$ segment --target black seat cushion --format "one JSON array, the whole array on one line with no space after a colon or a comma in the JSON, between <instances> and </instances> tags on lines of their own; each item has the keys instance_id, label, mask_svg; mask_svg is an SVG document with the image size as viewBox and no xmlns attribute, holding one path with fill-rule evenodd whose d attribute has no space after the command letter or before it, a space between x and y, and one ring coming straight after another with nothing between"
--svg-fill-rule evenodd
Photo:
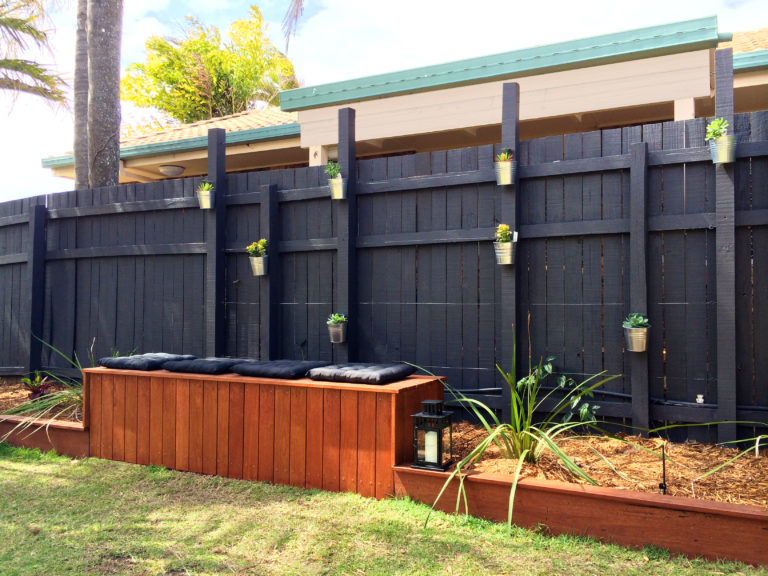
<instances>
[{"instance_id":1,"label":"black seat cushion","mask_svg":"<svg viewBox=\"0 0 768 576\"><path fill-rule=\"evenodd\" d=\"M104 367L116 369L120 369L141 370L145 371L162 369L164 363L173 360L191 360L196 358L192 355L185 355L162 353L147 353L145 354L135 355L120 357L107 357L99 359L98 364Z\"/></svg>"},{"instance_id":2,"label":"black seat cushion","mask_svg":"<svg viewBox=\"0 0 768 576\"><path fill-rule=\"evenodd\" d=\"M384 364L360 363L348 363L344 364L335 364L309 370L308 377L314 380L355 383L380 385L404 379L415 372L415 368L407 364L396 363Z\"/></svg>"},{"instance_id":3,"label":"black seat cushion","mask_svg":"<svg viewBox=\"0 0 768 576\"><path fill-rule=\"evenodd\" d=\"M310 369L328 365L330 362L312 361L278 360L272 361L254 361L237 364L232 367L233 372L246 376L287 379L296 379L303 378Z\"/></svg>"},{"instance_id":4,"label":"black seat cushion","mask_svg":"<svg viewBox=\"0 0 768 576\"><path fill-rule=\"evenodd\" d=\"M237 364L246 362L250 359L242 358L222 358L208 357L210 358L183 360L174 360L163 363L162 367L167 370L175 372L206 374L217 375L232 372L232 367Z\"/></svg>"}]
</instances>

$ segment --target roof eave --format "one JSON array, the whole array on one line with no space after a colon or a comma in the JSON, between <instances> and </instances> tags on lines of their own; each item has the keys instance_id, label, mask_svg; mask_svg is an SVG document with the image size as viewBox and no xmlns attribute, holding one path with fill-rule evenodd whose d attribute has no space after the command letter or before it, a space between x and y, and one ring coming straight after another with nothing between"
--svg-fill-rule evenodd
<instances>
[{"instance_id":1,"label":"roof eave","mask_svg":"<svg viewBox=\"0 0 768 576\"><path fill-rule=\"evenodd\" d=\"M716 47L720 39L717 30L717 17L713 16L694 20L524 49L510 52L333 83L280 92L280 106L285 111L293 111L389 96L540 74Z\"/></svg>"},{"instance_id":2,"label":"roof eave","mask_svg":"<svg viewBox=\"0 0 768 576\"><path fill-rule=\"evenodd\" d=\"M139 145L121 148L120 153L120 159L126 159L150 156L157 156L207 148L208 142L207 135L179 140ZM226 133L226 145L232 145L277 140L295 137L300 135L300 127L298 123L291 123L280 125L263 127ZM42 166L46 168L53 168L69 166L73 165L74 161L73 154L42 159Z\"/></svg>"},{"instance_id":3,"label":"roof eave","mask_svg":"<svg viewBox=\"0 0 768 576\"><path fill-rule=\"evenodd\" d=\"M768 69L768 50L762 50L745 53L734 54L733 59L733 64L734 72L742 73Z\"/></svg>"}]
</instances>

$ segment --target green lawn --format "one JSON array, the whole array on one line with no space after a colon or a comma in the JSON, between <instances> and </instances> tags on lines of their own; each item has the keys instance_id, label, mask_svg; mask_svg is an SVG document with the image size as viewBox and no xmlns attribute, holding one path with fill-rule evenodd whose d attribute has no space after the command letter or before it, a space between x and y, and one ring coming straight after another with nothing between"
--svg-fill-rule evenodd
<instances>
[{"instance_id":1,"label":"green lawn","mask_svg":"<svg viewBox=\"0 0 768 576\"><path fill-rule=\"evenodd\" d=\"M349 494L338 494L211 477L95 459L77 460L0 445L0 573L4 576L118 574L497 574L546 575L560 574L609 575L768 574L761 570L735 564L710 563L673 557L658 549L630 550L572 537L550 537L518 528L509 535L504 525L434 513L427 529L422 528L429 508L403 500L376 501Z\"/></svg>"}]
</instances>

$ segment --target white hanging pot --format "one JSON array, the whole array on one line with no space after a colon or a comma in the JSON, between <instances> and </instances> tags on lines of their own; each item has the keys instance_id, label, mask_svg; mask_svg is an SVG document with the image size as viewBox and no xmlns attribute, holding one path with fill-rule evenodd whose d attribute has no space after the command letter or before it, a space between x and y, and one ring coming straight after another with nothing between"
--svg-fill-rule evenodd
<instances>
[{"instance_id":1,"label":"white hanging pot","mask_svg":"<svg viewBox=\"0 0 768 576\"><path fill-rule=\"evenodd\" d=\"M267 274L268 266L268 256L264 256L260 257L249 257L252 272L254 276L263 276Z\"/></svg>"}]
</instances>

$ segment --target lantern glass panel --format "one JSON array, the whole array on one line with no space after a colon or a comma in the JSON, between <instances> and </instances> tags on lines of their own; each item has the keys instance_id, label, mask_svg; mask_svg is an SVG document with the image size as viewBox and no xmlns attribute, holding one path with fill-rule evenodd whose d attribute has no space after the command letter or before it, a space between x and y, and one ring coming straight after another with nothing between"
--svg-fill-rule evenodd
<instances>
[{"instance_id":1,"label":"lantern glass panel","mask_svg":"<svg viewBox=\"0 0 768 576\"><path fill-rule=\"evenodd\" d=\"M451 462L452 450L452 432L450 422L447 422L447 426L442 430L442 460L441 464L444 468L448 466Z\"/></svg>"}]
</instances>

